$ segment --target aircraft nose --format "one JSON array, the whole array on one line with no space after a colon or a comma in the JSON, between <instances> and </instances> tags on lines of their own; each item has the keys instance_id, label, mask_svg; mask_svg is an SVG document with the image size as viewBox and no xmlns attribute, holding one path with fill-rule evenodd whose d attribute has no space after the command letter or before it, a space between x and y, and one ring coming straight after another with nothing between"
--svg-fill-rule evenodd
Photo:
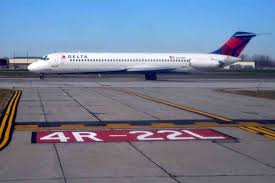
<instances>
[{"instance_id":1,"label":"aircraft nose","mask_svg":"<svg viewBox=\"0 0 275 183\"><path fill-rule=\"evenodd\" d=\"M31 64L28 66L28 70L32 72L34 68L33 64Z\"/></svg>"},{"instance_id":2,"label":"aircraft nose","mask_svg":"<svg viewBox=\"0 0 275 183\"><path fill-rule=\"evenodd\" d=\"M38 70L37 64L35 63L33 63L28 66L28 70L32 72L37 72Z\"/></svg>"}]
</instances>

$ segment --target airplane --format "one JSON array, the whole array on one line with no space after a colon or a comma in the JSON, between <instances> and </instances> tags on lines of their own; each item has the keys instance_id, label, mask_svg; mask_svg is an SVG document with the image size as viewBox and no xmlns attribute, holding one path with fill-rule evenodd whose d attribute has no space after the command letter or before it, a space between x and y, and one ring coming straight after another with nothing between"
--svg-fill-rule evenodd
<instances>
[{"instance_id":1,"label":"airplane","mask_svg":"<svg viewBox=\"0 0 275 183\"><path fill-rule=\"evenodd\" d=\"M203 71L211 69L220 68L234 63L241 60L239 56L251 39L259 34L247 32L236 32L222 47L217 50L210 53L54 53L46 55L39 60L29 65L28 70L32 72L40 74L40 79L44 79L44 74L52 73L61 74L84 73L129 73L139 73L144 74L146 80L157 80L157 74L162 73L178 72L187 73L195 71Z\"/></svg>"}]
</instances>

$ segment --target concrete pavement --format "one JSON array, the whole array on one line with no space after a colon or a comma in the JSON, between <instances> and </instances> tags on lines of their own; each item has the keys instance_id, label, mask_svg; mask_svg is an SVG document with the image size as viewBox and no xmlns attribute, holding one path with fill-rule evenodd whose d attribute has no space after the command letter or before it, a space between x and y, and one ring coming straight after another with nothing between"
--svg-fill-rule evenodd
<instances>
[{"instance_id":1,"label":"concrete pavement","mask_svg":"<svg viewBox=\"0 0 275 183\"><path fill-rule=\"evenodd\" d=\"M275 145L272 139L234 127L199 127L203 128L211 128L239 139L239 142L183 141L143 142L75 143L31 144L31 130L15 131L10 145L0 153L0 182L135 182L241 182L245 181L258 182L274 182L275 178ZM188 106L232 119L256 119L261 120L274 119L275 101L266 99L228 94L217 92L217 88L243 88L254 89L261 82L263 88L275 88L275 80L271 79L266 81L260 80L225 80L184 79L176 82L168 81L147 82L133 78L126 80L121 80L109 78L105 79L49 78L43 81L35 78L22 79L0 79L0 86L9 88L14 87L23 91L18 108L16 120L17 124L29 122L53 123L57 122L85 122L89 121L101 123L106 120L110 121L145 120L171 120L176 119L191 120L209 120L208 117L181 110L157 103L135 96L113 90L115 88L121 88L169 101L174 103Z\"/></svg>"}]
</instances>

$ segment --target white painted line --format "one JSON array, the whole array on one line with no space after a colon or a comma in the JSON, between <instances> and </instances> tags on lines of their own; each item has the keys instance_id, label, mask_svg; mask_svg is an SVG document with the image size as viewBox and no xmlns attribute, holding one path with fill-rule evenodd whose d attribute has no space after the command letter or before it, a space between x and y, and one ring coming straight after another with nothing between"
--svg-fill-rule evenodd
<instances>
[{"instance_id":1,"label":"white painted line","mask_svg":"<svg viewBox=\"0 0 275 183\"><path fill-rule=\"evenodd\" d=\"M108 135L111 137L119 137L126 136L128 135Z\"/></svg>"}]
</instances>

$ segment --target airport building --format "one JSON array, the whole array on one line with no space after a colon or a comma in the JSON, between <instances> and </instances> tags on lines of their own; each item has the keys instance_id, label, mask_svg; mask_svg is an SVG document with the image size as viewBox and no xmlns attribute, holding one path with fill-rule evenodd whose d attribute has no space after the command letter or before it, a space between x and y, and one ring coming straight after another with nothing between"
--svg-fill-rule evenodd
<instances>
[{"instance_id":1,"label":"airport building","mask_svg":"<svg viewBox=\"0 0 275 183\"><path fill-rule=\"evenodd\" d=\"M14 70L26 70L28 65L40 59L42 57L12 57L14 58L9 58L8 63L8 68Z\"/></svg>"},{"instance_id":2,"label":"airport building","mask_svg":"<svg viewBox=\"0 0 275 183\"><path fill-rule=\"evenodd\" d=\"M237 62L228 66L224 67L225 70L251 70L255 69L255 62L253 61L240 61L238 62Z\"/></svg>"}]
</instances>

